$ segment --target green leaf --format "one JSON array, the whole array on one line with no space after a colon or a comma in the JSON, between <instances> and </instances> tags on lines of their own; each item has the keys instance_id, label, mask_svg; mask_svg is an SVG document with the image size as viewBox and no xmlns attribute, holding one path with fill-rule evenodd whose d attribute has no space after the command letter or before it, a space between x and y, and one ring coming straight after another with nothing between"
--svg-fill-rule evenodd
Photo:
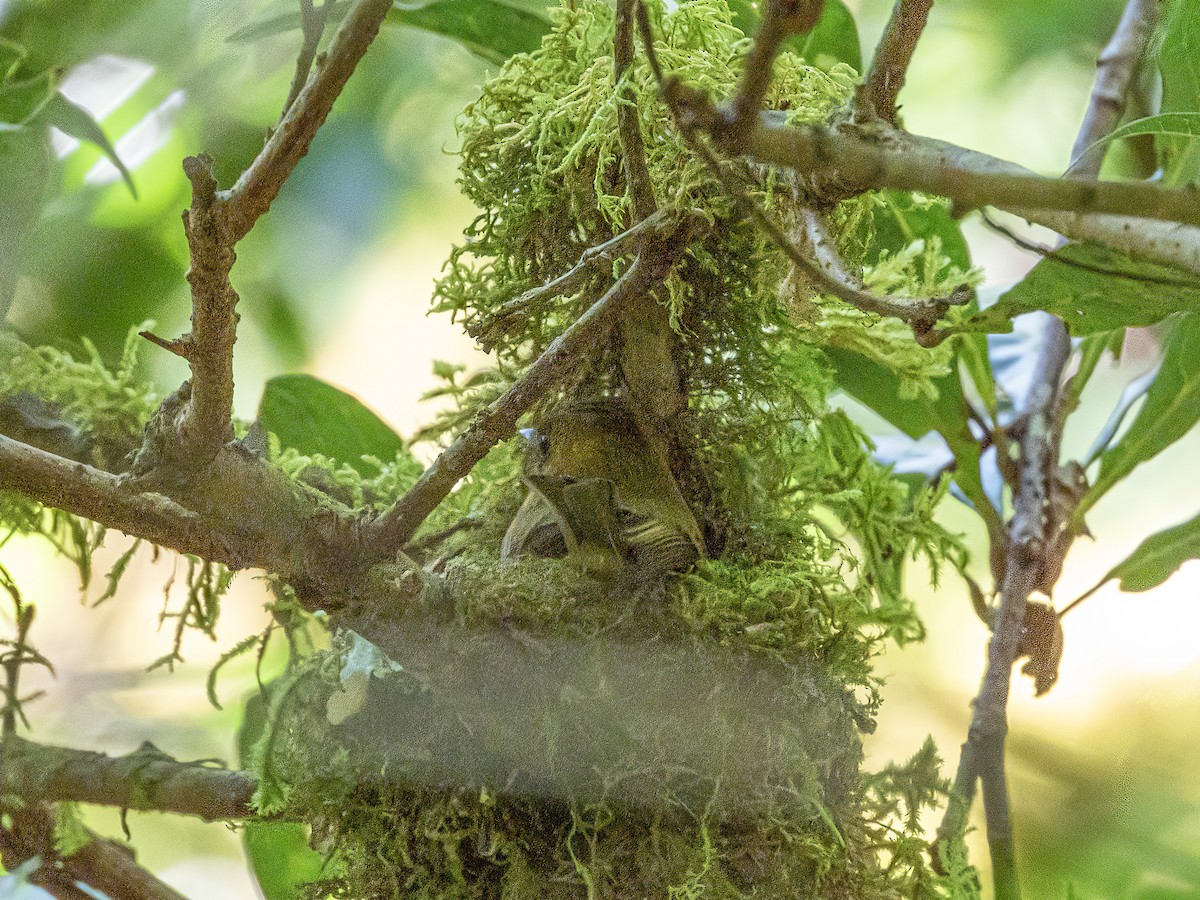
<instances>
[{"instance_id":1,"label":"green leaf","mask_svg":"<svg viewBox=\"0 0 1200 900\"><path fill-rule=\"evenodd\" d=\"M258 415L261 424L278 437L284 447L292 447L304 455L319 454L349 464L366 476L373 474L375 468L362 461L362 456L373 456L381 460L392 460L405 449L405 443L394 430L355 397L310 375L293 374L276 377L267 382Z\"/></svg>"},{"instance_id":2,"label":"green leaf","mask_svg":"<svg viewBox=\"0 0 1200 900\"><path fill-rule=\"evenodd\" d=\"M1176 319L1165 343L1159 374L1147 391L1144 404L1124 436L1102 454L1099 475L1077 507L1074 522L1080 523L1085 512L1111 488L1140 464L1150 459L1180 438L1200 419L1200 352L1200 315L1188 313Z\"/></svg>"},{"instance_id":3,"label":"green leaf","mask_svg":"<svg viewBox=\"0 0 1200 900\"><path fill-rule=\"evenodd\" d=\"M1070 244L1038 263L1022 281L1002 296L997 303L967 320L965 327L971 330L1002 332L1010 331L1012 317L1035 310L1045 310L1063 319L1072 335L1079 336L1131 326L1148 326L1179 310L1200 311L1200 283L1177 270L1136 261L1119 251L1094 244Z\"/></svg>"},{"instance_id":4,"label":"green leaf","mask_svg":"<svg viewBox=\"0 0 1200 900\"><path fill-rule=\"evenodd\" d=\"M99 124L87 110L73 103L60 93L56 93L42 109L40 118L47 124L55 127L66 134L79 140L89 142L97 146L121 174L132 196L136 200L138 195L132 176L110 142Z\"/></svg>"},{"instance_id":5,"label":"green leaf","mask_svg":"<svg viewBox=\"0 0 1200 900\"><path fill-rule=\"evenodd\" d=\"M1121 591L1134 593L1147 591L1163 583L1186 561L1200 558L1200 514L1191 520L1153 535L1142 542L1131 555L1109 571L1102 581L1120 579Z\"/></svg>"},{"instance_id":6,"label":"green leaf","mask_svg":"<svg viewBox=\"0 0 1200 900\"><path fill-rule=\"evenodd\" d=\"M1140 118L1119 127L1104 137L1090 144L1067 171L1066 175L1091 153L1120 139L1139 135L1157 135L1190 138L1200 137L1200 113L1192 112L1167 113Z\"/></svg>"},{"instance_id":7,"label":"green leaf","mask_svg":"<svg viewBox=\"0 0 1200 900\"><path fill-rule=\"evenodd\" d=\"M821 17L814 28L807 34L792 37L784 42L783 48L798 55L811 65L827 70L839 61L851 66L857 72L862 72L863 64L857 26L850 10L841 0L827 0ZM733 14L733 24L749 37L753 37L757 32L761 19L756 3L749 0L731 0L729 6Z\"/></svg>"},{"instance_id":8,"label":"green leaf","mask_svg":"<svg viewBox=\"0 0 1200 900\"><path fill-rule=\"evenodd\" d=\"M387 15L385 22L417 28L455 40L471 52L492 63L499 64L512 55L537 49L543 36L551 29L545 4L528 0L418 0L410 3L396 2ZM240 29L228 38L235 42L247 42L298 29L301 21L298 12L275 16ZM342 2L331 5L330 20L337 20L344 16L351 4Z\"/></svg>"},{"instance_id":9,"label":"green leaf","mask_svg":"<svg viewBox=\"0 0 1200 900\"><path fill-rule=\"evenodd\" d=\"M965 271L971 268L970 252L959 222L953 217L949 204L940 200L915 198L911 192L885 190L872 195L881 202L873 206L874 239L863 261L869 265L877 263L884 249L894 254L906 248L916 240L938 237L943 251L951 263Z\"/></svg>"},{"instance_id":10,"label":"green leaf","mask_svg":"<svg viewBox=\"0 0 1200 900\"><path fill-rule=\"evenodd\" d=\"M297 823L248 821L243 828L243 845L248 861L265 900L294 900L299 896L301 887L320 878L323 870L322 856L310 848L308 827ZM268 703L259 692L254 692L245 704L242 724L237 736L239 765L244 768L253 764L255 747L268 724Z\"/></svg>"},{"instance_id":11,"label":"green leaf","mask_svg":"<svg viewBox=\"0 0 1200 900\"><path fill-rule=\"evenodd\" d=\"M23 128L16 130L0 130L0 323L5 319L15 293L17 281L24 269L25 257L34 227L40 217L53 169L53 158L44 129Z\"/></svg>"},{"instance_id":12,"label":"green leaf","mask_svg":"<svg viewBox=\"0 0 1200 900\"><path fill-rule=\"evenodd\" d=\"M1193 113L1200 108L1200 55L1195 51L1200 44L1200 17L1196 13L1194 4L1180 0L1165 5L1162 23L1158 33L1161 37L1159 64L1162 81L1162 100L1160 106L1162 113ZM1163 185L1175 187L1197 182L1200 177L1200 146L1196 141L1163 135L1157 142L1164 167Z\"/></svg>"},{"instance_id":13,"label":"green leaf","mask_svg":"<svg viewBox=\"0 0 1200 900\"><path fill-rule=\"evenodd\" d=\"M58 68L52 68L26 79L16 80L11 78L0 83L0 131L7 131L27 124L36 117L56 94L63 72Z\"/></svg>"}]
</instances>

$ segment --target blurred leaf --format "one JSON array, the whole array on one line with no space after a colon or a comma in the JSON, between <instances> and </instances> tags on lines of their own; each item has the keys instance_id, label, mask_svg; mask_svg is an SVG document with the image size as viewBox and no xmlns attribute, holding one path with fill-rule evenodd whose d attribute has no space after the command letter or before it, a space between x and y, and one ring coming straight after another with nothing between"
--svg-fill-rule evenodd
<instances>
[{"instance_id":1,"label":"blurred leaf","mask_svg":"<svg viewBox=\"0 0 1200 900\"><path fill-rule=\"evenodd\" d=\"M275 822L246 822L243 831L243 845L251 869L265 900L293 900L300 896L300 887L320 878L323 868L322 856L309 846L309 828L297 823ZM261 693L254 692L245 703L242 725L237 734L239 765L244 768L252 763L254 748L267 724L267 704Z\"/></svg>"},{"instance_id":2,"label":"blurred leaf","mask_svg":"<svg viewBox=\"0 0 1200 900\"><path fill-rule=\"evenodd\" d=\"M1114 567L1104 577L1101 583L1120 578L1120 589L1125 592L1144 592L1162 584L1187 560L1200 558L1200 514L1191 520L1153 535L1142 542L1130 556Z\"/></svg>"},{"instance_id":3,"label":"blurred leaf","mask_svg":"<svg viewBox=\"0 0 1200 900\"><path fill-rule=\"evenodd\" d=\"M1004 333L1011 329L1011 320L1018 315L1036 310L1044 310L1062 318L1073 336L1126 327L1150 325L1179 310L1200 310L1200 283L1173 269L1136 261L1120 251L1093 244L1069 244L1036 265L1024 279L1002 296L997 303L966 321L969 329Z\"/></svg>"},{"instance_id":4,"label":"blurred leaf","mask_svg":"<svg viewBox=\"0 0 1200 900\"><path fill-rule=\"evenodd\" d=\"M39 219L53 167L53 160L49 144L43 128L27 128L0 132L0 323L6 318L14 296L18 277L25 269L25 256L34 226Z\"/></svg>"},{"instance_id":5,"label":"blurred leaf","mask_svg":"<svg viewBox=\"0 0 1200 900\"><path fill-rule=\"evenodd\" d=\"M814 28L807 34L794 36L784 42L783 49L793 52L813 66L829 70L836 62L845 62L858 72L862 72L863 64L857 26L851 12L841 0L827 0L821 17ZM757 33L761 20L756 4L750 0L730 0L729 7L733 14L733 24L750 38Z\"/></svg>"},{"instance_id":6,"label":"blurred leaf","mask_svg":"<svg viewBox=\"0 0 1200 900\"><path fill-rule=\"evenodd\" d=\"M1078 506L1074 521L1080 522L1084 513L1113 486L1143 462L1150 459L1184 435L1200 418L1200 344L1200 315L1189 313L1176 318L1166 339L1160 371L1147 391L1145 401L1125 436L1101 455L1100 473Z\"/></svg>"},{"instance_id":7,"label":"blurred leaf","mask_svg":"<svg viewBox=\"0 0 1200 900\"><path fill-rule=\"evenodd\" d=\"M1128 412L1136 402L1144 396L1158 376L1161 365L1157 365L1129 383L1123 391L1107 421L1101 429L1085 457L1085 465L1089 465L1103 452L1107 449Z\"/></svg>"},{"instance_id":8,"label":"blurred leaf","mask_svg":"<svg viewBox=\"0 0 1200 900\"><path fill-rule=\"evenodd\" d=\"M873 206L874 240L865 257L866 264L877 263L884 249L894 254L906 248L916 240L936 237L940 240L943 251L953 264L965 270L971 267L970 250L962 233L959 221L952 216L949 204L937 200L917 199L910 192L888 190L877 192L874 196L883 202Z\"/></svg>"},{"instance_id":9,"label":"blurred leaf","mask_svg":"<svg viewBox=\"0 0 1200 900\"><path fill-rule=\"evenodd\" d=\"M263 426L278 436L284 447L291 447L303 454L319 454L348 464L366 475L372 474L375 468L364 463L360 457L367 455L383 460L391 460L405 449L404 441L380 418L352 395L308 375L294 374L275 377L267 382L258 415Z\"/></svg>"},{"instance_id":10,"label":"blurred leaf","mask_svg":"<svg viewBox=\"0 0 1200 900\"><path fill-rule=\"evenodd\" d=\"M131 175L98 123L87 110L73 103L60 93L56 93L43 108L41 116L42 120L70 136L96 145L121 174L133 198L137 200L137 191Z\"/></svg>"},{"instance_id":11,"label":"blurred leaf","mask_svg":"<svg viewBox=\"0 0 1200 900\"><path fill-rule=\"evenodd\" d=\"M1090 144L1067 171L1067 174L1091 153L1117 140L1138 135L1157 135L1190 138L1200 137L1200 113L1192 112L1166 113L1142 118L1125 124L1117 128L1106 136Z\"/></svg>"},{"instance_id":12,"label":"blurred leaf","mask_svg":"<svg viewBox=\"0 0 1200 900\"><path fill-rule=\"evenodd\" d=\"M51 68L37 75L22 80L8 79L0 84L0 131L8 130L12 127L26 124L36 117L56 94L62 75L62 70L58 68Z\"/></svg>"},{"instance_id":13,"label":"blurred leaf","mask_svg":"<svg viewBox=\"0 0 1200 900\"><path fill-rule=\"evenodd\" d=\"M1162 79L1161 113L1193 113L1200 108L1200 55L1196 52L1200 43L1200 19L1192 3L1176 0L1166 4L1159 32L1160 39L1159 66ZM1194 140L1164 136L1158 141L1164 170L1164 184L1173 187L1194 183L1200 178L1200 148Z\"/></svg>"},{"instance_id":14,"label":"blurred leaf","mask_svg":"<svg viewBox=\"0 0 1200 900\"><path fill-rule=\"evenodd\" d=\"M537 49L543 37L551 27L545 4L529 0L416 0L410 3L396 2L387 15L385 22L417 28L453 39L472 52L490 62L499 64L512 55ZM237 30L228 40L238 42L248 42L300 28L299 12L275 16ZM331 5L330 20L343 18L350 5L347 1Z\"/></svg>"},{"instance_id":15,"label":"blurred leaf","mask_svg":"<svg viewBox=\"0 0 1200 900\"><path fill-rule=\"evenodd\" d=\"M1120 351L1124 336L1124 329L1120 329L1110 332L1098 332L1088 336L1082 340L1078 349L1079 355L1079 364L1077 372L1069 379L1067 387L1069 391L1068 408L1073 410L1078 404L1081 396L1105 350L1111 350L1115 358L1119 358ZM1113 344L1115 339L1118 342L1114 349Z\"/></svg>"}]
</instances>

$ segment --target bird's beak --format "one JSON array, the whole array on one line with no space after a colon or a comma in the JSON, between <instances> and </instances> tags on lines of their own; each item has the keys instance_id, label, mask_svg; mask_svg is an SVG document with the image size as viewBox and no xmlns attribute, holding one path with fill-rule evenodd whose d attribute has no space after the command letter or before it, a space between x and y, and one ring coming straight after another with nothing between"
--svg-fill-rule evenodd
<instances>
[{"instance_id":1,"label":"bird's beak","mask_svg":"<svg viewBox=\"0 0 1200 900\"><path fill-rule=\"evenodd\" d=\"M534 442L538 432L536 428L527 428L519 429L518 433L525 439L525 441L532 445Z\"/></svg>"}]
</instances>

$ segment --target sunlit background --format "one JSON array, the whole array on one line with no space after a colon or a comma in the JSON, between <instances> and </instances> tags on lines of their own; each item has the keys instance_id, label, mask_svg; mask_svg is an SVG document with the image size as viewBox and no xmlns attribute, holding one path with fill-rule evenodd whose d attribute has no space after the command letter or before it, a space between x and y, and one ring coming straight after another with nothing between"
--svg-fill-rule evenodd
<instances>
[{"instance_id":1,"label":"sunlit background","mask_svg":"<svg viewBox=\"0 0 1200 900\"><path fill-rule=\"evenodd\" d=\"M284 372L307 371L356 394L403 434L411 434L436 411L419 396L434 385L430 362L438 358L477 367L488 361L447 317L425 317L434 278L474 211L455 191L455 118L493 68L446 40L387 27L270 213L241 245L233 279L243 298L236 361L238 415L252 419L265 379ZM68 67L64 92L99 117L134 175L141 197L134 202L112 166L91 146L60 136L54 146L63 163L63 189L37 227L10 319L30 340L77 348L83 335L113 360L130 327L154 319L158 334L177 335L187 327L186 250L178 214L188 203L180 161L186 153L209 152L225 185L252 159L287 92L298 38L292 33L247 44L227 40L239 27L282 5L228 0L4 3L0 0L0 27ZM1109 584L1065 619L1066 645L1059 684L1038 700L1028 679L1016 678L1010 707L1012 782L1020 863L1030 897L1126 898L1200 898L1200 603L1200 566L1192 562L1159 590L1126 597ZM183 562L143 552L116 598L84 611L103 591L105 569L128 544L114 533L97 559L93 583L81 592L77 573L37 540L12 540L0 555L40 614L34 640L56 666L57 678L28 683L49 693L29 708L35 740L124 754L146 739L179 759L232 758L241 699L253 688L253 660L228 666L217 687L226 708L216 711L205 698L204 679L220 653L265 625L265 592L252 573L241 573L224 604L217 642L189 635L175 673L145 667L170 650L172 621L152 635L152 624L182 598L162 589ZM906 127L1056 174L1064 168L1086 102L1095 56L1119 14L1120 2L960 0L936 5L901 100ZM912 569L909 581L930 630L926 643L888 652L878 663L888 680L878 732L867 739L868 767L907 757L932 733L952 775L983 666L986 635L956 578L932 590L926 570ZM1096 540L1076 544L1055 597L1060 607L1086 590L1149 533L1192 517L1200 506L1195 476L1200 440L1193 432L1108 495L1088 519ZM128 818L140 860L189 897L257 897L234 829L135 813ZM1067 440L1067 453L1084 454L1127 382L1152 365L1156 342L1149 333L1132 336L1121 368L1107 367L1092 381ZM1037 260L971 222L967 234L991 284L1014 281ZM142 350L146 373L170 391L186 376L183 362L148 345ZM884 0L854 1L864 47L873 47L890 7ZM969 514L950 499L943 520L970 535L984 578L986 550ZM120 834L116 812L88 809L87 822L104 833ZM972 858L986 870L986 846L976 830Z\"/></svg>"}]
</instances>

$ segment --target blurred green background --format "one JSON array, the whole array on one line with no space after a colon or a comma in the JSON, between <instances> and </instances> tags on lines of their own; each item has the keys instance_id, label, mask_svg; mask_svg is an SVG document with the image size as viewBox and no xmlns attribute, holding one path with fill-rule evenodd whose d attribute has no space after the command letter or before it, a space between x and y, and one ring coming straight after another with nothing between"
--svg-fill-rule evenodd
<instances>
[{"instance_id":1,"label":"blurred green background","mask_svg":"<svg viewBox=\"0 0 1200 900\"><path fill-rule=\"evenodd\" d=\"M433 358L479 366L487 361L446 317L425 318L434 277L473 211L455 190L455 118L495 67L440 37L390 25L355 75L330 119L269 213L240 246L233 278L242 298L236 365L238 414L252 419L265 379L283 372L308 371L356 394L406 436L437 409L417 398L434 385ZM140 195L136 202L98 148L59 136L49 200L20 261L10 320L29 340L77 349L85 335L112 361L131 327L149 319L165 337L187 330L186 248L178 215L189 199L179 161L187 153L208 152L226 187L257 152L286 95L298 43L295 31L245 44L228 40L239 28L293 4L215 0L29 0L0 2L0 35L30 51L29 66L65 66L64 94L94 112L132 171ZM1011 706L1013 789L1020 861L1031 897L1200 898L1200 757L1193 748L1200 729L1200 570L1194 562L1156 592L1126 597L1107 586L1066 620L1066 648L1059 685L1037 701L1028 680L1017 678ZM147 738L177 758L232 757L240 703L253 687L252 661L230 665L218 685L226 709L215 711L204 698L204 678L220 652L265 624L264 591L251 574L238 575L214 643L192 634L176 673L143 670L171 646L168 630L151 634L162 608L181 599L162 590L176 561L143 553L118 597L95 609L82 609L77 574L40 542L12 541L0 556L43 612L34 638L59 669L57 680L30 680L49 694L30 709L36 740L125 753ZM1049 175L1063 170L1090 88L1095 58L1120 13L1120 2L947 0L936 5L900 101L909 129L1012 159ZM983 664L986 635L956 580L932 590L926 571L912 570L909 582L930 627L927 642L881 657L878 670L889 678L879 730L867 741L868 766L908 757L933 733L952 773ZM1071 554L1057 597L1060 606L1082 592L1147 534L1196 514L1194 472L1200 441L1193 433L1110 494L1089 519L1096 542L1081 541ZM164 816L130 815L138 858L190 897L256 897L234 830ZM1124 362L1092 380L1067 451L1083 452L1126 383L1150 365L1153 337L1133 335ZM969 222L966 233L990 283L1012 282L1037 260ZM183 362L148 345L141 352L146 374L168 392L186 375ZM850 1L865 49L873 47L891 6L881 0ZM947 501L944 518L984 550L968 512ZM88 810L88 822L105 833L120 833L116 812ZM96 563L100 573L127 545L114 533ZM985 868L986 850L977 830L971 850ZM83 594L88 603L104 590L100 577Z\"/></svg>"}]
</instances>

